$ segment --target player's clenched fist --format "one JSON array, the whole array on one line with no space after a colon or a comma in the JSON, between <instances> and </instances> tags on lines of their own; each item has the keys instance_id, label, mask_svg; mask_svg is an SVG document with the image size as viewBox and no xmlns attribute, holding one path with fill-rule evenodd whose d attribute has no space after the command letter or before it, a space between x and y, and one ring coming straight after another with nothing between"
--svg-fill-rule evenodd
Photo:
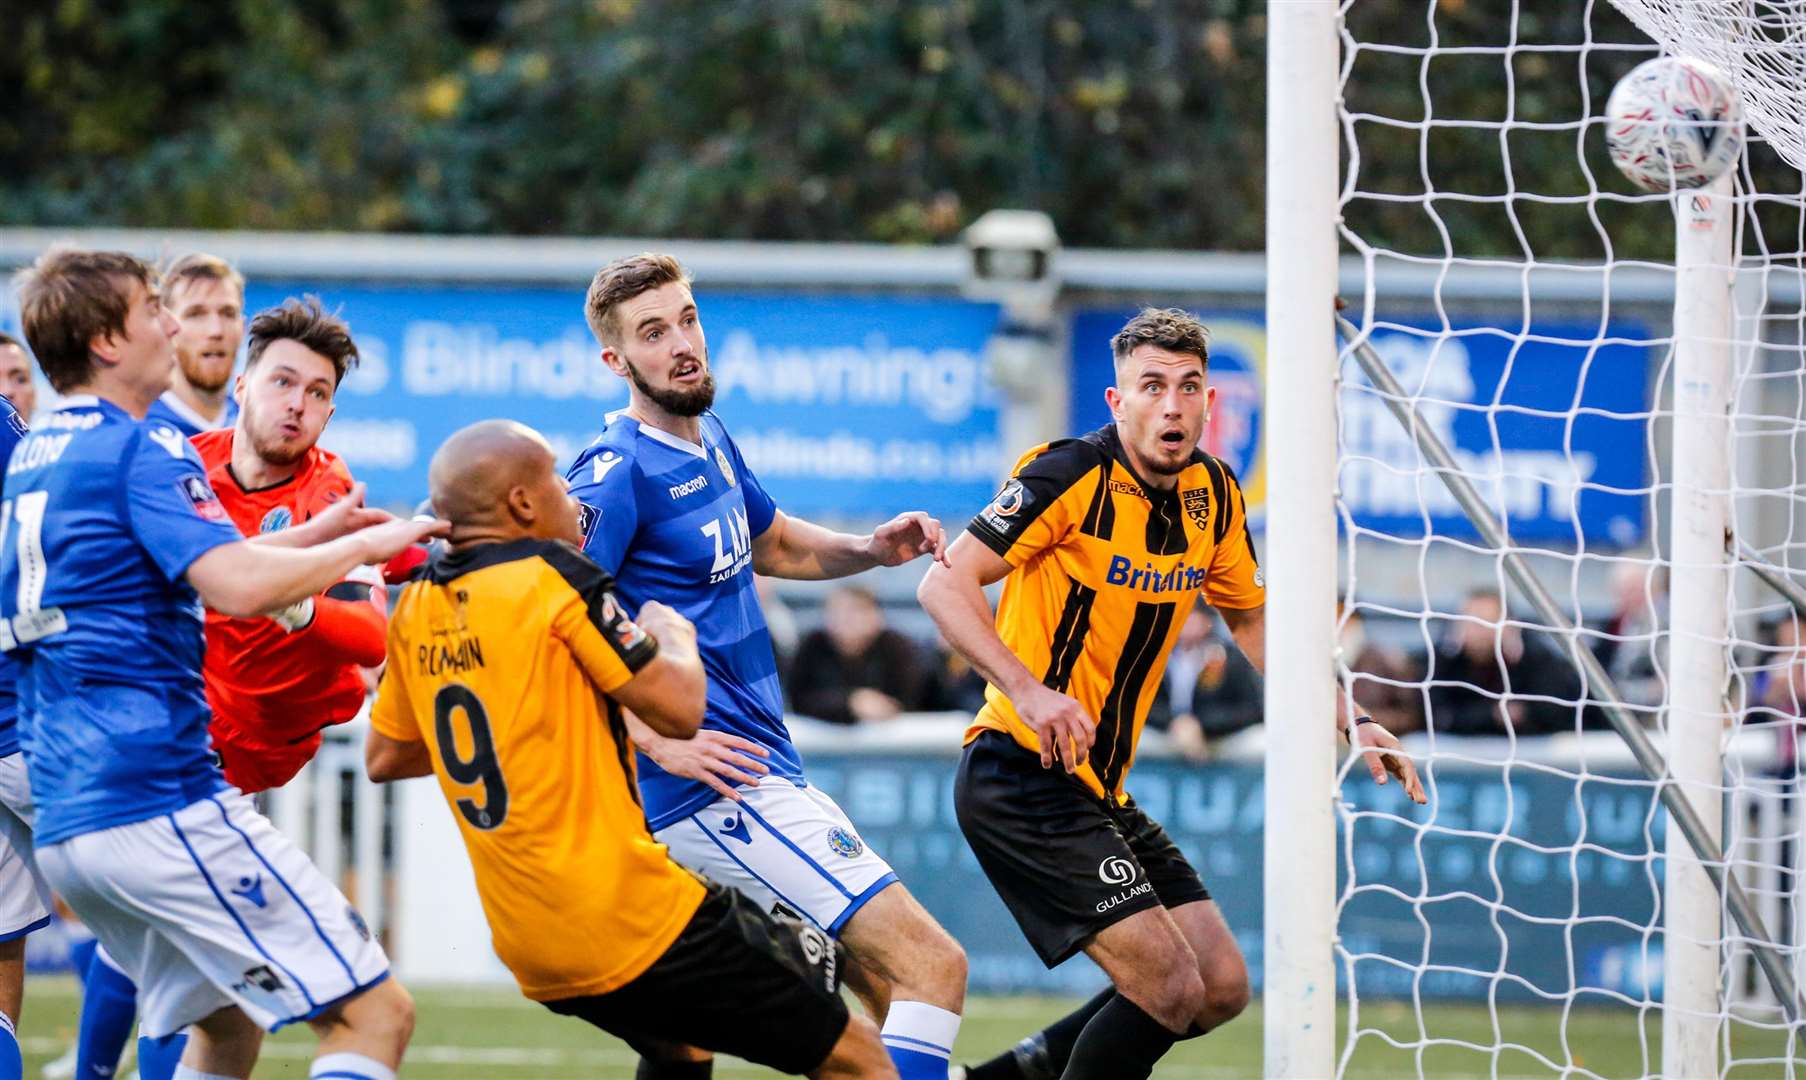
<instances>
[{"instance_id":1,"label":"player's clenched fist","mask_svg":"<svg viewBox=\"0 0 1806 1080\"><path fill-rule=\"evenodd\" d=\"M695 641L695 627L690 621L671 607L656 601L648 601L640 609L635 620L638 626L658 641L661 647L668 647L679 642L687 642L693 649Z\"/></svg>"},{"instance_id":2,"label":"player's clenched fist","mask_svg":"<svg viewBox=\"0 0 1806 1080\"><path fill-rule=\"evenodd\" d=\"M1036 732L1039 741L1041 762L1044 768L1051 768L1056 760L1062 762L1067 773L1074 773L1088 757L1095 735L1095 724L1076 699L1037 683L1026 692L1012 699L1018 716Z\"/></svg>"}]
</instances>

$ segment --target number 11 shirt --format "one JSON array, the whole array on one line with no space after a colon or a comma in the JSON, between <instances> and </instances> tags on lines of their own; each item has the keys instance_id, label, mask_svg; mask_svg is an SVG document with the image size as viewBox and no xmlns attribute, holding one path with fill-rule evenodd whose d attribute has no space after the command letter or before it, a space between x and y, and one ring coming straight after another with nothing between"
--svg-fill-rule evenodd
<instances>
[{"instance_id":1,"label":"number 11 shirt","mask_svg":"<svg viewBox=\"0 0 1806 1080\"><path fill-rule=\"evenodd\" d=\"M184 576L195 559L216 547L243 539L209 485L199 456L181 433L163 422L140 421L108 401L85 395L67 398L15 449L7 468L0 522L0 647L21 660L18 686L20 739L37 808L36 837L39 844L172 813L225 787L209 748L202 666L204 639L202 604Z\"/></svg>"}]
</instances>

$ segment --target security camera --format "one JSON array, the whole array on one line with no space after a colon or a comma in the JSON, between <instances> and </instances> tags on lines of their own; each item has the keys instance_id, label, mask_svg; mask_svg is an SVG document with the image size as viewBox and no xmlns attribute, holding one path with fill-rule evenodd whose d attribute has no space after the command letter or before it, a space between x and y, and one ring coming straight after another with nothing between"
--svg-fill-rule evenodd
<instances>
[{"instance_id":1,"label":"security camera","mask_svg":"<svg viewBox=\"0 0 1806 1080\"><path fill-rule=\"evenodd\" d=\"M1056 262L1060 242L1051 217L1038 211L1012 210L989 210L963 232L963 240L968 256L968 270L963 293L973 299L995 301L1013 308L1051 306L1060 288Z\"/></svg>"}]
</instances>

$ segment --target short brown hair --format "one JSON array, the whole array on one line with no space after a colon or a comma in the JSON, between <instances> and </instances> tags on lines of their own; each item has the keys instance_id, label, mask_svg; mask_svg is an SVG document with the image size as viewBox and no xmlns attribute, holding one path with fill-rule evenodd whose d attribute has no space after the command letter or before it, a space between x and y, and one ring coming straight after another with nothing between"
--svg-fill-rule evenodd
<instances>
[{"instance_id":1,"label":"short brown hair","mask_svg":"<svg viewBox=\"0 0 1806 1080\"><path fill-rule=\"evenodd\" d=\"M150 264L124 252L97 252L59 246L46 251L31 266L20 271L14 279L25 336L48 382L60 394L88 383L94 367L89 345L95 337L124 333L131 295L129 285L135 282L152 291L158 278Z\"/></svg>"},{"instance_id":2,"label":"short brown hair","mask_svg":"<svg viewBox=\"0 0 1806 1080\"><path fill-rule=\"evenodd\" d=\"M1146 307L1136 314L1110 341L1115 362L1120 364L1139 346L1152 345L1176 353L1196 355L1207 370L1209 362L1209 332L1202 322L1189 312L1176 308L1161 309Z\"/></svg>"},{"instance_id":3,"label":"short brown hair","mask_svg":"<svg viewBox=\"0 0 1806 1080\"><path fill-rule=\"evenodd\" d=\"M170 297L177 285L200 280L214 280L229 283L243 299L245 281L241 273L223 258L205 253L191 253L174 260L162 271L161 290L166 298Z\"/></svg>"},{"instance_id":4,"label":"short brown hair","mask_svg":"<svg viewBox=\"0 0 1806 1080\"><path fill-rule=\"evenodd\" d=\"M4 331L0 331L0 348L15 347L23 349L22 343L16 338L10 334Z\"/></svg>"},{"instance_id":5,"label":"short brown hair","mask_svg":"<svg viewBox=\"0 0 1806 1080\"><path fill-rule=\"evenodd\" d=\"M249 323L246 370L254 367L267 347L278 340L292 340L329 360L335 368L335 387L341 384L348 370L358 364L359 354L348 325L343 319L325 312L317 296L308 295L298 299L290 297L279 305L256 314Z\"/></svg>"},{"instance_id":6,"label":"short brown hair","mask_svg":"<svg viewBox=\"0 0 1806 1080\"><path fill-rule=\"evenodd\" d=\"M622 338L617 312L619 305L643 293L676 281L688 285L693 279L674 256L647 252L615 260L598 271L590 285L585 300L585 316L600 344L617 346Z\"/></svg>"}]
</instances>

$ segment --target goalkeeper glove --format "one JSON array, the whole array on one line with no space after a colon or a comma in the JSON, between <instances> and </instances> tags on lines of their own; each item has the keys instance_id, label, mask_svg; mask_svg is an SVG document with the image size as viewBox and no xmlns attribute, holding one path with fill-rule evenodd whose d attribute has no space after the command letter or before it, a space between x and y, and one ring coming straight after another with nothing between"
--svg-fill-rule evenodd
<instances>
[{"instance_id":1,"label":"goalkeeper glove","mask_svg":"<svg viewBox=\"0 0 1806 1080\"><path fill-rule=\"evenodd\" d=\"M315 615L315 603L313 597L308 597L296 603L269 613L267 617L278 624L288 633L294 633L311 625Z\"/></svg>"}]
</instances>

